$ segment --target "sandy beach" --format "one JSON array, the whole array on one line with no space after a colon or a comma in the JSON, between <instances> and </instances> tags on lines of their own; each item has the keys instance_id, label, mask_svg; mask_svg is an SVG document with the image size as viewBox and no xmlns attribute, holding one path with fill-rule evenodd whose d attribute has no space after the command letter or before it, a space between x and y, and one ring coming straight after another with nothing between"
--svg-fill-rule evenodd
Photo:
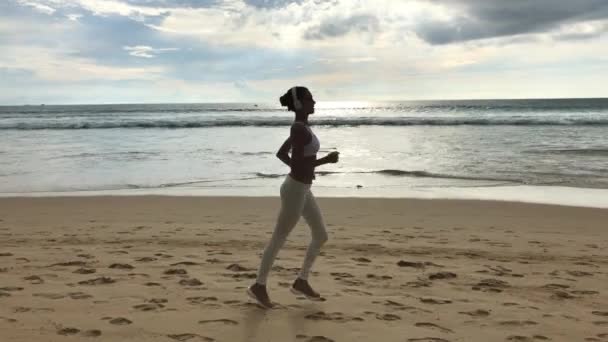
<instances>
[{"instance_id":1,"label":"sandy beach","mask_svg":"<svg viewBox=\"0 0 608 342\"><path fill-rule=\"evenodd\" d=\"M608 210L586 208L488 201L318 198L328 227L329 239L313 269L311 283L327 300L313 303L288 291L302 260L311 233L302 219L278 257L269 279L269 294L278 307L272 310L261 309L246 296L244 288L253 282L261 253L271 234L280 201L277 197L109 197L0 198L0 341L9 341L337 341L429 341L608 341Z\"/></svg>"}]
</instances>

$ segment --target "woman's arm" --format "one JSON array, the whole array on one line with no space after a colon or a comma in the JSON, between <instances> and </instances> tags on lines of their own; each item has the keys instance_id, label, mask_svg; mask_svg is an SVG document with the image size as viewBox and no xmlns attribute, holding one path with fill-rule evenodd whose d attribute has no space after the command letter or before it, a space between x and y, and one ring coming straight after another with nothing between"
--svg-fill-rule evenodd
<instances>
[{"instance_id":1,"label":"woman's arm","mask_svg":"<svg viewBox=\"0 0 608 342\"><path fill-rule=\"evenodd\" d=\"M290 135L284 142L279 149L276 155L280 160L288 166L292 166L292 162L295 160L299 160L303 158L303 147L305 146L307 139L310 140L311 138L310 134L303 126L298 124L294 124L291 128ZM291 158L289 153L291 149Z\"/></svg>"},{"instance_id":2,"label":"woman's arm","mask_svg":"<svg viewBox=\"0 0 608 342\"><path fill-rule=\"evenodd\" d=\"M291 148L291 137L288 137L285 141L281 146L276 155L280 160L288 166L292 165L291 164L291 159L289 155L289 152Z\"/></svg>"},{"instance_id":3,"label":"woman's arm","mask_svg":"<svg viewBox=\"0 0 608 342\"><path fill-rule=\"evenodd\" d=\"M326 156L315 161L315 167L329 163L337 163L339 158L339 152L335 151L331 152Z\"/></svg>"}]
</instances>

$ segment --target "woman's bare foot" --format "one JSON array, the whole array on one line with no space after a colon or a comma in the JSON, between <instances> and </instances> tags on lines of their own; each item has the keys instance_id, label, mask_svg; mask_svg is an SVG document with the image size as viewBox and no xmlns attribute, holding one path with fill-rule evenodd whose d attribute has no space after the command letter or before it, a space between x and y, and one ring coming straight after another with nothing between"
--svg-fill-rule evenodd
<instances>
[{"instance_id":1,"label":"woman's bare foot","mask_svg":"<svg viewBox=\"0 0 608 342\"><path fill-rule=\"evenodd\" d=\"M256 283L252 285L247 289L247 294L253 299L257 301L260 305L266 308L273 308L274 306L270 300L265 285L260 284Z\"/></svg>"}]
</instances>

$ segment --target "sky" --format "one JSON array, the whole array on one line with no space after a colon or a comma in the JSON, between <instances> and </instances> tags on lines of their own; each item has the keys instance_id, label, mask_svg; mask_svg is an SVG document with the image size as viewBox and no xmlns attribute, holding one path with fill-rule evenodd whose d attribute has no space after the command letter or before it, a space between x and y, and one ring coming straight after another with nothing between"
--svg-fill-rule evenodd
<instances>
[{"instance_id":1,"label":"sky","mask_svg":"<svg viewBox=\"0 0 608 342\"><path fill-rule=\"evenodd\" d=\"M608 97L608 0L598 0L207 0L1 0L0 8L0 105L41 104L228 102L274 102L293 85L308 86L317 101L368 101L434 99L557 98L564 97Z\"/></svg>"}]
</instances>

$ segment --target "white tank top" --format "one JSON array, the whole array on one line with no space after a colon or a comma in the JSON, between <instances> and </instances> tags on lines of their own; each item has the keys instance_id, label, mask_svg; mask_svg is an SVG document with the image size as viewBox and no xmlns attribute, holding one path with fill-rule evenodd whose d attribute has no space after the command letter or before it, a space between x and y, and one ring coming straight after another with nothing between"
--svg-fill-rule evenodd
<instances>
[{"instance_id":1,"label":"white tank top","mask_svg":"<svg viewBox=\"0 0 608 342\"><path fill-rule=\"evenodd\" d=\"M305 125L304 125L310 133L312 137L311 141L307 144L304 147L303 156L313 156L317 154L320 148L320 143L317 137L312 131L309 126Z\"/></svg>"}]
</instances>

